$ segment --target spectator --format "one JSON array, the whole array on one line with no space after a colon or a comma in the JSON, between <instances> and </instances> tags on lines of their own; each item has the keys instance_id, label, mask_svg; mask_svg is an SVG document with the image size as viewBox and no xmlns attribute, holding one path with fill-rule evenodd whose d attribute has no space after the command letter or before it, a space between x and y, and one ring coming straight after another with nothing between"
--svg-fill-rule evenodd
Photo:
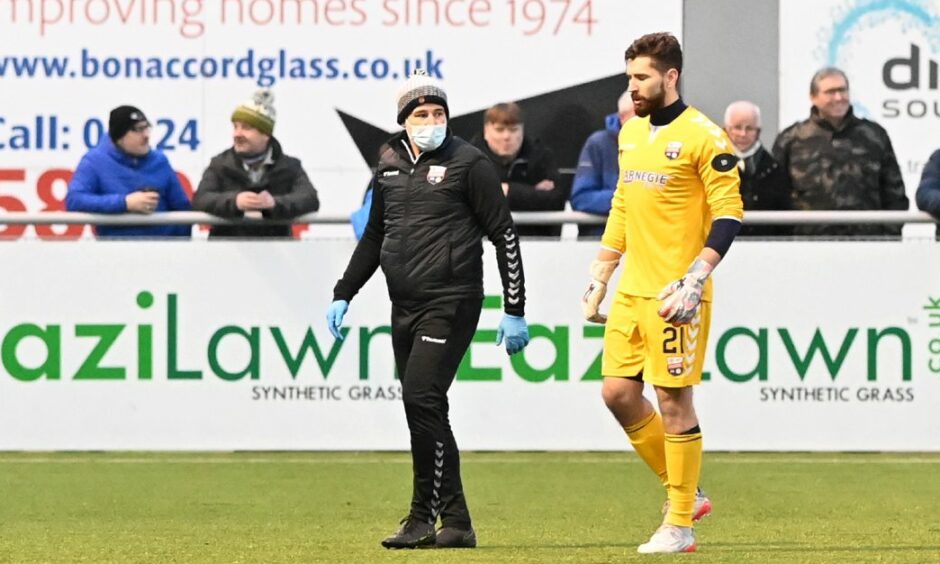
<instances>
[{"instance_id":1,"label":"spectator","mask_svg":"<svg viewBox=\"0 0 940 564\"><path fill-rule=\"evenodd\" d=\"M256 92L253 98L237 107L231 117L233 125L233 146L212 159L201 180L193 200L194 208L220 217L233 218L248 217L274 219L290 219L319 209L317 193L298 159L285 155L278 140L272 136L276 118L272 92L263 89ZM229 225L213 226L209 237L291 237L292 231L290 224L261 224L257 225Z\"/></svg>"},{"instance_id":2,"label":"spectator","mask_svg":"<svg viewBox=\"0 0 940 564\"><path fill-rule=\"evenodd\" d=\"M573 210L600 215L607 217L611 208L611 201L617 185L619 172L618 157L618 138L622 124L635 115L634 104L629 92L624 92L618 101L618 112L608 115L605 120L605 129L594 132L588 138L581 151L571 193L571 205ZM600 237L604 231L604 224L597 225L579 225L579 237Z\"/></svg>"},{"instance_id":3,"label":"spectator","mask_svg":"<svg viewBox=\"0 0 940 564\"><path fill-rule=\"evenodd\" d=\"M478 148L494 163L511 211L564 211L568 195L558 186L559 174L552 152L537 140L525 136L523 115L519 106L514 103L500 103L488 109L484 116L483 139L478 136L471 141ZM518 233L523 236L560 237L561 225L524 225L518 227Z\"/></svg>"},{"instance_id":4,"label":"spectator","mask_svg":"<svg viewBox=\"0 0 940 564\"><path fill-rule=\"evenodd\" d=\"M810 84L811 116L804 121L795 123L779 134L772 153L788 175L792 189L794 208L800 210L908 210L909 205L899 167L887 132L875 122L854 115L850 101L848 79L842 71L831 66L815 72ZM855 236L900 235L900 226L873 225L815 225L797 226L793 232L798 235Z\"/></svg>"},{"instance_id":5,"label":"spectator","mask_svg":"<svg viewBox=\"0 0 940 564\"><path fill-rule=\"evenodd\" d=\"M940 223L940 150L936 150L930 157L923 170L920 182L915 196L917 205L920 210L925 211L932 215ZM937 226L937 235L940 236L940 225Z\"/></svg>"},{"instance_id":6,"label":"spectator","mask_svg":"<svg viewBox=\"0 0 940 564\"><path fill-rule=\"evenodd\" d=\"M760 140L761 124L761 112L758 106L748 101L736 101L726 108L724 119L724 128L733 144L735 152L739 159L738 164L741 181L740 190L745 210L789 210L792 206L787 174L762 145ZM763 226L749 226L746 221L739 234L749 236L784 236L792 234L792 227L783 225Z\"/></svg>"},{"instance_id":7,"label":"spectator","mask_svg":"<svg viewBox=\"0 0 940 564\"><path fill-rule=\"evenodd\" d=\"M66 199L66 209L70 211L109 214L137 213L147 215L157 212L191 210L191 205L177 175L164 154L150 147L151 124L140 109L125 104L110 111L108 135L99 140L98 145L83 156L69 184ZM191 233L191 225L148 225L144 226L94 226L98 237L188 237Z\"/></svg>"}]
</instances>

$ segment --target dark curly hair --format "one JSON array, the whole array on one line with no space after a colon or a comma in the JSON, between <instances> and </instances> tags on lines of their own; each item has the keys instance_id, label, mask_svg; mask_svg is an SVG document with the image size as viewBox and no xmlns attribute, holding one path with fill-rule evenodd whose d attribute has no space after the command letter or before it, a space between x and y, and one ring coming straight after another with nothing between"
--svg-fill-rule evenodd
<instances>
[{"instance_id":1,"label":"dark curly hair","mask_svg":"<svg viewBox=\"0 0 940 564\"><path fill-rule=\"evenodd\" d=\"M683 62L682 50L676 37L667 32L658 32L644 35L633 42L625 52L625 62L641 56L646 56L650 57L652 64L659 72L664 73L671 68L675 68L681 75Z\"/></svg>"}]
</instances>

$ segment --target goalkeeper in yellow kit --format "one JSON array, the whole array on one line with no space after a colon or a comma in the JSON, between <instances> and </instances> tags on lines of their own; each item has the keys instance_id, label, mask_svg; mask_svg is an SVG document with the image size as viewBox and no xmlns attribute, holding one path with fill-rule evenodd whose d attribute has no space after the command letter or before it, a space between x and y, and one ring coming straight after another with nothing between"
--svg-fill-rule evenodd
<instances>
[{"instance_id":1,"label":"goalkeeper in yellow kit","mask_svg":"<svg viewBox=\"0 0 940 564\"><path fill-rule=\"evenodd\" d=\"M637 116L624 124L619 137L619 180L597 258L591 263L591 282L581 302L587 320L606 324L602 365L604 401L628 436L637 453L659 477L668 493L663 524L637 551L644 553L694 552L696 547L692 523L710 511L710 501L697 489L702 457L702 435L693 403L693 385L700 383L710 320L712 291L709 276L730 247L744 216L739 189L740 181L732 144L721 128L679 98L677 86L682 68L682 50L675 36L658 32L638 38L626 51L627 77ZM607 318L598 312L608 282L623 257L624 269ZM660 413L642 395L645 382L654 386Z\"/></svg>"}]
</instances>

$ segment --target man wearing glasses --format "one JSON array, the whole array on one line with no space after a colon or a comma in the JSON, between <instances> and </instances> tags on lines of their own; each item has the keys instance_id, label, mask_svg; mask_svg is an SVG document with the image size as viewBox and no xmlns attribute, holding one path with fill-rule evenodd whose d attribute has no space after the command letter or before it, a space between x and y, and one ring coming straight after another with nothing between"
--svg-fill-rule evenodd
<instances>
[{"instance_id":1,"label":"man wearing glasses","mask_svg":"<svg viewBox=\"0 0 940 564\"><path fill-rule=\"evenodd\" d=\"M758 106L748 101L737 101L730 104L726 109L724 117L724 128L733 144L741 179L740 191L745 210L791 210L791 196L788 176L762 144L760 140L761 124L761 112ZM744 225L738 236L785 236L792 233L792 227L783 225L763 226L752 226Z\"/></svg>"},{"instance_id":2,"label":"man wearing glasses","mask_svg":"<svg viewBox=\"0 0 940 564\"><path fill-rule=\"evenodd\" d=\"M850 101L848 79L841 69L828 67L815 72L810 85L811 114L808 119L791 125L777 137L773 150L774 157L787 172L793 189L794 208L800 210L909 210L909 204L898 163L887 132L878 123L854 115ZM795 235L840 236L901 236L901 226L865 225L801 225L794 229Z\"/></svg>"},{"instance_id":3,"label":"man wearing glasses","mask_svg":"<svg viewBox=\"0 0 940 564\"><path fill-rule=\"evenodd\" d=\"M184 191L176 173L163 153L150 148L151 124L142 111L133 106L125 105L113 109L110 114L108 135L102 138L99 143L82 158L69 184L65 207L69 211L109 214L135 213L140 214L168 211L187 211L191 209L190 200ZM97 237L190 237L191 225L148 225L144 226L95 226Z\"/></svg>"}]
</instances>

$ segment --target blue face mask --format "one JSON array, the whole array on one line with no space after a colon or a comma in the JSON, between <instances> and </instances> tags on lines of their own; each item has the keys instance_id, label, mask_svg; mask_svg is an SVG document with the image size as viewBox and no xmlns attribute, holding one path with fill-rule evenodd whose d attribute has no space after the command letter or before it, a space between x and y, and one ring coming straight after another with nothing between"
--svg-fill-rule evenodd
<instances>
[{"instance_id":1,"label":"blue face mask","mask_svg":"<svg viewBox=\"0 0 940 564\"><path fill-rule=\"evenodd\" d=\"M431 151L437 149L443 142L446 136L447 125L441 125L411 126L408 129L408 134L411 140L423 151Z\"/></svg>"}]
</instances>

